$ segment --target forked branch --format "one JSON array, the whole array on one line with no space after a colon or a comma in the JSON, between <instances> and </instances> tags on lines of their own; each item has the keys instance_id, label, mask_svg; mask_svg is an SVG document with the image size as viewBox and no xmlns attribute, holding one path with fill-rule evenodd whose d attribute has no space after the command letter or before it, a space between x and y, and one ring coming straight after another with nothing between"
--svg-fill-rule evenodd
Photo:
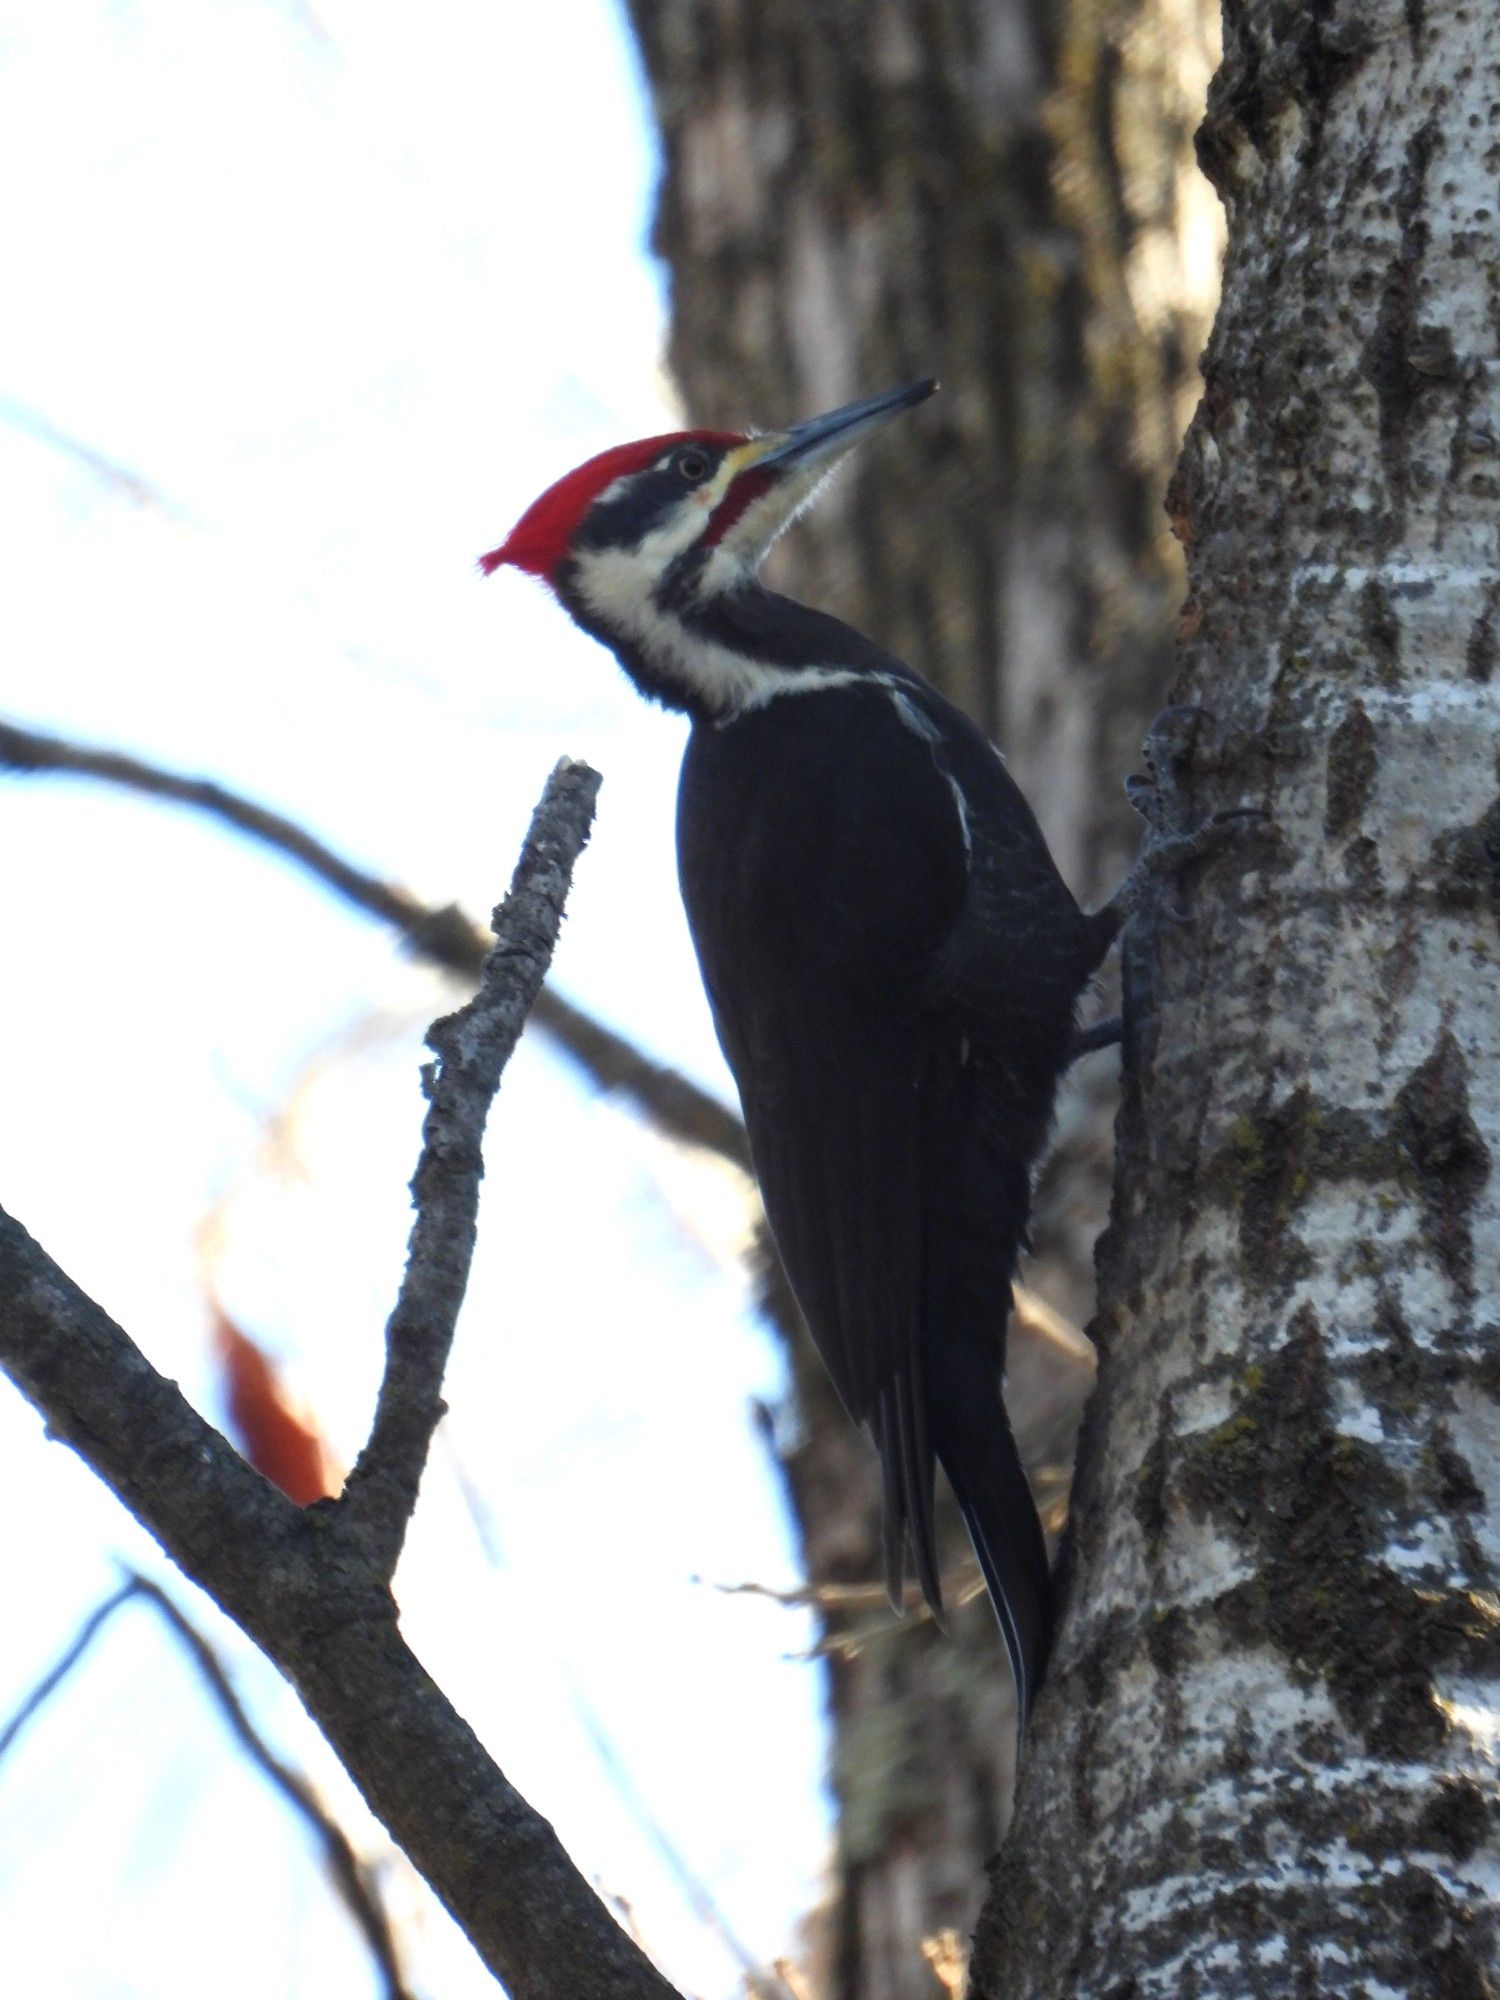
<instances>
[{"instance_id":1,"label":"forked branch","mask_svg":"<svg viewBox=\"0 0 1500 2000\"><path fill-rule=\"evenodd\" d=\"M574 1867L548 1825L513 1788L401 1639L389 1584L441 1405L441 1382L472 1255L484 1121L502 1070L550 962L572 869L588 834L599 779L583 764L561 764L536 811L474 1000L432 1031L436 1054L408 1270L388 1331L387 1367L372 1436L346 1496L301 1511L268 1485L148 1362L123 1330L86 1296L12 1218L0 1211L0 1366L167 1549L287 1674L370 1804L465 1930L482 1959L518 2000L677 2000Z\"/></svg>"},{"instance_id":2,"label":"forked branch","mask_svg":"<svg viewBox=\"0 0 1500 2000\"><path fill-rule=\"evenodd\" d=\"M429 1103L420 1157L412 1184L416 1212L401 1289L387 1328L387 1362L370 1437L348 1482L341 1508L346 1524L362 1533L383 1579L392 1577L436 1426L443 1413L441 1387L476 1240L483 1135L490 1105L546 974L563 916L573 866L591 823L599 777L584 764L563 762L555 770L527 837L510 894L494 916L495 941L482 969L478 991L461 1010L432 1024L426 1042L438 1060L422 1072Z\"/></svg>"}]
</instances>

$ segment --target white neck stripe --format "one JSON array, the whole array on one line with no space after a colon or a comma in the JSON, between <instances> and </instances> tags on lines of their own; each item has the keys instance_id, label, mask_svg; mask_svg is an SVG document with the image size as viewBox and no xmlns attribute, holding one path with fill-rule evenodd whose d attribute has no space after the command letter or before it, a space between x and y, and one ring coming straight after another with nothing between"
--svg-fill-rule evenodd
<instances>
[{"instance_id":1,"label":"white neck stripe","mask_svg":"<svg viewBox=\"0 0 1500 2000\"><path fill-rule=\"evenodd\" d=\"M651 666L681 692L685 706L702 708L723 722L761 706L780 695L847 684L867 677L853 669L814 665L798 668L777 667L744 655L691 629L655 603L651 589L662 568L660 553L607 548L582 554L575 563L575 589L606 632L615 632L641 648Z\"/></svg>"}]
</instances>

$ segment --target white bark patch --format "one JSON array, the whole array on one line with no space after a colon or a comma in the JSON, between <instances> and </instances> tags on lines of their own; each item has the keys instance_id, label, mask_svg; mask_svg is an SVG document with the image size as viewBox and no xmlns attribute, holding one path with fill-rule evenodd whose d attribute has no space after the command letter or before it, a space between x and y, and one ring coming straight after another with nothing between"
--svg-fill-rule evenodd
<instances>
[{"instance_id":1,"label":"white bark patch","mask_svg":"<svg viewBox=\"0 0 1500 2000\"><path fill-rule=\"evenodd\" d=\"M1482 1493L1482 1508L1469 1517L1470 1528L1479 1542L1493 1577L1500 1581L1500 1404L1482 1388L1463 1382L1455 1392L1447 1419L1455 1448Z\"/></svg>"},{"instance_id":2,"label":"white bark patch","mask_svg":"<svg viewBox=\"0 0 1500 2000\"><path fill-rule=\"evenodd\" d=\"M1500 729L1500 483L1494 415L1500 341L1493 7L1295 7L1245 0L1229 12L1229 70L1210 105L1202 151L1231 200L1225 297L1172 504L1190 554L1190 596L1178 693L1214 714L1189 774L1198 810L1263 801L1275 832L1259 858L1216 857L1189 887L1195 924L1157 936L1103 1288L1096 1412L1077 1525L1077 1570L1011 1851L1025 1888L1034 1852L1047 1885L1037 1926L985 1975L1006 2000L1101 2000L1128 1977L1136 1994L1227 2000L1485 1990L1500 1981L1500 1703L1495 1588L1500 1572L1500 886L1495 875ZM1039 586L1031 626L1044 636L1050 607Z\"/></svg>"}]
</instances>

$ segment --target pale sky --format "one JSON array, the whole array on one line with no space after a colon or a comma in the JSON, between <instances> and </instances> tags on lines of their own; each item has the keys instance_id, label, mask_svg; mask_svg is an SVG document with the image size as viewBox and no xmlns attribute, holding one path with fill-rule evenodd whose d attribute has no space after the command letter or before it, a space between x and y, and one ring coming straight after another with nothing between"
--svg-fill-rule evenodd
<instances>
[{"instance_id":1,"label":"pale sky","mask_svg":"<svg viewBox=\"0 0 1500 2000\"><path fill-rule=\"evenodd\" d=\"M0 0L0 265L0 528L4 714L214 776L290 813L364 864L485 912L503 887L540 781L559 753L588 756L606 780L557 963L561 987L727 1096L675 895L669 834L680 726L647 708L531 582L472 569L540 486L595 449L674 421L660 369L664 284L644 251L655 163L632 48L609 0L434 0L419 13L378 0ZM490 1507L504 1563L487 1566L443 1454L431 1473L400 1584L407 1630L430 1667L589 1875L625 1899L667 1973L704 2000L738 1991L733 1961L693 1915L629 1814L579 1720L573 1691L600 1716L634 1782L755 1954L773 1957L817 1894L827 1837L819 1683L800 1616L692 1580L795 1582L781 1502L747 1413L780 1379L732 1252L736 1196L586 1091L547 1045L528 1041L506 1078L493 1121L479 1258L450 1376L453 1444ZM193 1234L215 1201L226 1200L225 1295L353 1453L364 1432L406 1229L421 1028L452 996L293 871L178 813L75 784L0 782L7 976L0 989L0 1198L211 1414L216 1414ZM135 1608L0 1766L0 1918L9 1987L57 2000L359 1994L371 1987L364 1953L285 1809L233 1751L174 1646ZM115 1502L0 1382L0 1508L8 1523L0 1719L113 1585L117 1556L169 1572ZM260 1722L342 1800L331 1762L278 1678L184 1585L179 1595L222 1644ZM442 1917L427 1908L412 1977L443 2000L494 1990ZM298 1103L294 1171L266 1158L264 1123L309 1061L333 1050Z\"/></svg>"}]
</instances>

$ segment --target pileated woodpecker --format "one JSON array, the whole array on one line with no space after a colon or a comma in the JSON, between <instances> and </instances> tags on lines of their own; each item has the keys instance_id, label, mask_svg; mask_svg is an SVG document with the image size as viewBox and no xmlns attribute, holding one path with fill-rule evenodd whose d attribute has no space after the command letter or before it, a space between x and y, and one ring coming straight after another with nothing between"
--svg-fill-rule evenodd
<instances>
[{"instance_id":1,"label":"pileated woodpecker","mask_svg":"<svg viewBox=\"0 0 1500 2000\"><path fill-rule=\"evenodd\" d=\"M907 1550L929 1605L942 1612L934 1529L934 1458L942 1464L966 1521L1001 1624L1023 1723L1045 1667L1051 1636L1050 1575L1044 1540L1001 1397L1005 1325L1028 1216L1031 1171L1049 1126L1058 1079L1074 1055L1113 1036L1075 1031L1076 1004L1145 884L1137 870L1106 909L1084 915L1058 873L1034 815L993 747L963 714L903 663L836 619L768 591L757 578L764 553L851 444L933 392L924 380L769 435L704 430L658 436L603 452L556 482L480 565L487 573L507 563L545 580L578 624L612 650L642 693L692 717L676 817L680 884L719 1038L737 1083L771 1228L800 1306L847 1411L871 1431L884 1470L887 1580L899 1609ZM1158 875L1204 847L1191 836L1159 842Z\"/></svg>"}]
</instances>

